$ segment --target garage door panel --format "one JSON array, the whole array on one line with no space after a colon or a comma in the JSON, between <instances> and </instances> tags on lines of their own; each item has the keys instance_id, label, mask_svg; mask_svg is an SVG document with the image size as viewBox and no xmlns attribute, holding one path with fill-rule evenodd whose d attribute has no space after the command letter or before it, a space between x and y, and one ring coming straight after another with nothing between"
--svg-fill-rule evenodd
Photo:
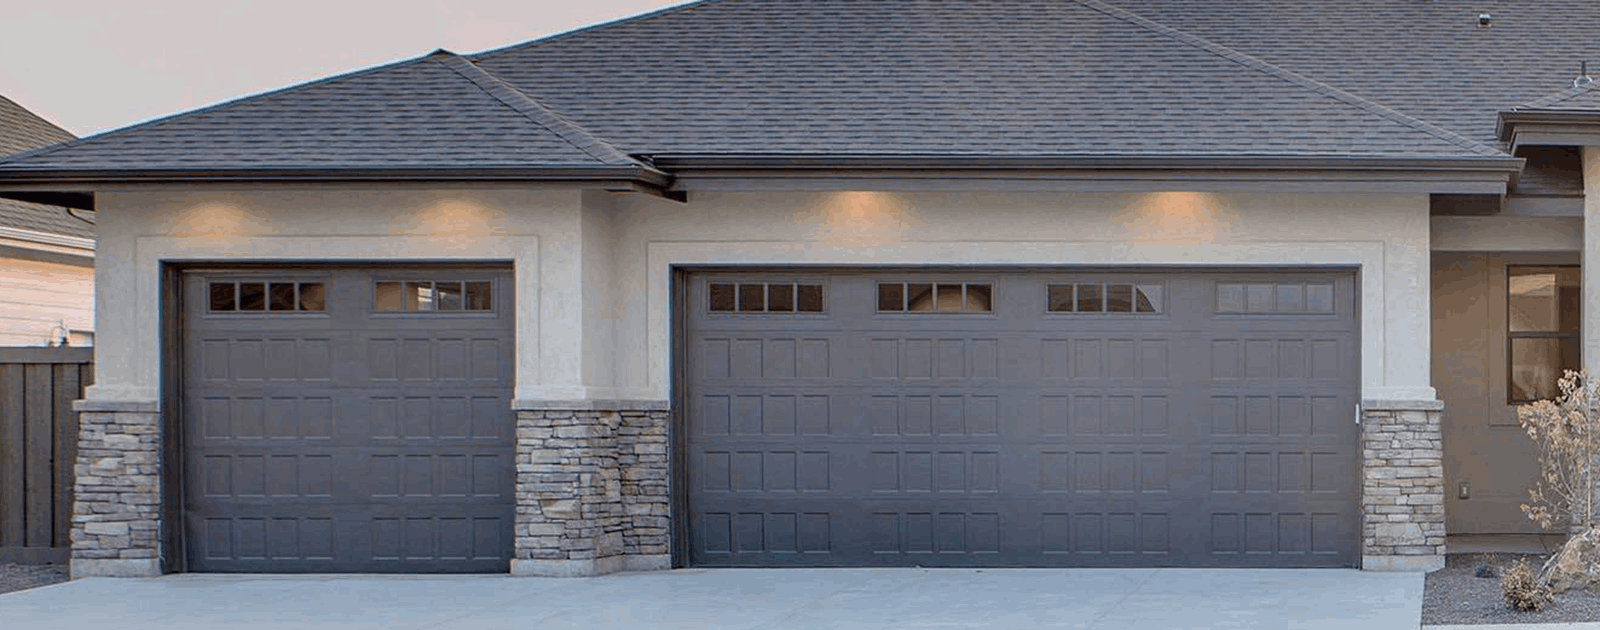
<instances>
[{"instance_id":1,"label":"garage door panel","mask_svg":"<svg viewBox=\"0 0 1600 630\"><path fill-rule=\"evenodd\" d=\"M511 320L499 310L471 313L377 313L372 284L393 272L372 267L311 271L186 273L186 372L182 423L185 431L185 537L189 570L273 572L504 571L511 547ZM326 291L317 312L217 312L205 299L210 284L313 281ZM489 281L495 297L487 303L500 310L510 305L508 273L424 269L401 273L434 282Z\"/></svg>"},{"instance_id":2,"label":"garage door panel","mask_svg":"<svg viewBox=\"0 0 1600 630\"><path fill-rule=\"evenodd\" d=\"M1355 346L1353 285L1341 274L980 274L855 273L830 275L827 321L716 317L691 311L688 408L692 563L713 565L1054 566L1318 566L1353 563ZM876 300L878 283L984 282L994 286L992 311L983 313L880 312ZM1152 286L1158 312L1047 312L1051 284ZM793 339L827 337L831 378L803 381L789 361ZM816 526L826 523L827 553L792 550L806 514ZM1218 285L1240 284L1240 313L1219 312ZM1211 536L1211 521L1231 519L1257 527L1227 529L1235 542ZM973 536L995 541L982 553L960 552ZM729 276L710 274L691 283L691 297L709 281ZM818 420L805 432L806 399Z\"/></svg>"}]
</instances>

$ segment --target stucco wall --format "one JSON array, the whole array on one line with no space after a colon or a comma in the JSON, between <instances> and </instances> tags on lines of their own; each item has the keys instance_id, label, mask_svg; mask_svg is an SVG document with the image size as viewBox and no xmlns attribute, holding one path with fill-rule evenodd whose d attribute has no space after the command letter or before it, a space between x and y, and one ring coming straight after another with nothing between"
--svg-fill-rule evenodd
<instances>
[{"instance_id":1,"label":"stucco wall","mask_svg":"<svg viewBox=\"0 0 1600 630\"><path fill-rule=\"evenodd\" d=\"M583 335L571 334L582 327L580 191L524 189L349 189L329 191L259 189L251 191L168 192L152 190L109 191L99 194L98 330L97 379L86 395L93 400L156 401L159 382L159 267L162 262L247 260L272 261L312 260L497 261L513 263L517 288L517 398L582 398Z\"/></svg>"},{"instance_id":2,"label":"stucco wall","mask_svg":"<svg viewBox=\"0 0 1600 630\"><path fill-rule=\"evenodd\" d=\"M1428 265L1430 229L1426 194L1399 194L1011 193L884 193L860 192L708 193L692 193L688 205L633 194L614 198L618 303L624 311L616 335L616 388L624 398L664 399L668 396L671 269L673 265L790 263L849 264L1095 264L1351 265L1360 267L1363 399L1433 400L1429 371Z\"/></svg>"},{"instance_id":3,"label":"stucco wall","mask_svg":"<svg viewBox=\"0 0 1600 630\"><path fill-rule=\"evenodd\" d=\"M155 401L158 387L159 271L160 262L238 260L494 260L514 263L518 290L518 400L668 399L671 267L682 264L1139 264L1346 265L1360 268L1363 398L1431 401L1428 302L1429 199L1422 194L988 193L892 193L848 192L692 193L688 205L639 194L508 189L418 189L268 190L184 193L143 190L102 192L98 314L100 358L92 399Z\"/></svg>"}]
</instances>

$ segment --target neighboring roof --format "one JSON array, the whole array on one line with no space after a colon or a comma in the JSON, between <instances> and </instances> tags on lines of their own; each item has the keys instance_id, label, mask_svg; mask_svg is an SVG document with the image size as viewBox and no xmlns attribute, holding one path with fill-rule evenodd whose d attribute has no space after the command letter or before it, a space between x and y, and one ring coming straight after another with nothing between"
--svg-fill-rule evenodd
<instances>
[{"instance_id":1,"label":"neighboring roof","mask_svg":"<svg viewBox=\"0 0 1600 630\"><path fill-rule=\"evenodd\" d=\"M453 53L441 51L419 58L289 88L151 122L1 161L0 168L23 170L108 171L221 171L262 169L322 172L361 168L426 169L520 167L574 168L640 165L614 151L595 151L593 138L566 128L567 137L549 128L553 114L528 115L532 99L520 94L515 104L506 103L510 90L494 88Z\"/></svg>"},{"instance_id":2,"label":"neighboring roof","mask_svg":"<svg viewBox=\"0 0 1600 630\"><path fill-rule=\"evenodd\" d=\"M0 96L0 157L74 139L71 133L44 119L4 96ZM61 207L0 199L0 227L84 238L94 238L92 225L68 216L65 209Z\"/></svg>"}]
</instances>

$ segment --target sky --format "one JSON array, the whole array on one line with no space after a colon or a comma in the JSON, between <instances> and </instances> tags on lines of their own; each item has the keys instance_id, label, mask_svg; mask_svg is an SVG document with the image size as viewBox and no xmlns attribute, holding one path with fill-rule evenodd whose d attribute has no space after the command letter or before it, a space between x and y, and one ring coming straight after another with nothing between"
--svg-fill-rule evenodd
<instances>
[{"instance_id":1,"label":"sky","mask_svg":"<svg viewBox=\"0 0 1600 630\"><path fill-rule=\"evenodd\" d=\"M685 2L672 0L20 0L6 3L0 17L0 94L80 137L285 86L420 55L442 48L461 53L483 51Z\"/></svg>"}]
</instances>

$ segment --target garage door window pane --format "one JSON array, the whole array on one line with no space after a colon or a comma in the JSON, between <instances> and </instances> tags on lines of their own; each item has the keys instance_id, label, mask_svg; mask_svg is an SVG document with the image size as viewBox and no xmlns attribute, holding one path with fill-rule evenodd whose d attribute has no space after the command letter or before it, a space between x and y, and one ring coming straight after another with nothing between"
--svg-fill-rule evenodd
<instances>
[{"instance_id":1,"label":"garage door window pane","mask_svg":"<svg viewBox=\"0 0 1600 630\"><path fill-rule=\"evenodd\" d=\"M465 309L471 311L489 311L493 309L491 282L465 282Z\"/></svg>"},{"instance_id":2,"label":"garage door window pane","mask_svg":"<svg viewBox=\"0 0 1600 630\"><path fill-rule=\"evenodd\" d=\"M964 299L962 285L958 284L937 284L936 310L948 312L961 312L964 307Z\"/></svg>"},{"instance_id":3,"label":"garage door window pane","mask_svg":"<svg viewBox=\"0 0 1600 630\"><path fill-rule=\"evenodd\" d=\"M239 284L239 311L264 311L266 306L266 287L264 283L254 282L248 282Z\"/></svg>"},{"instance_id":4,"label":"garage door window pane","mask_svg":"<svg viewBox=\"0 0 1600 630\"><path fill-rule=\"evenodd\" d=\"M933 285L921 283L908 283L906 293L909 312L932 312L934 304Z\"/></svg>"},{"instance_id":5,"label":"garage door window pane","mask_svg":"<svg viewBox=\"0 0 1600 630\"><path fill-rule=\"evenodd\" d=\"M1274 285L1268 284L1249 284L1247 288L1247 311L1253 313L1267 313L1274 312L1275 306L1275 296Z\"/></svg>"},{"instance_id":6,"label":"garage door window pane","mask_svg":"<svg viewBox=\"0 0 1600 630\"><path fill-rule=\"evenodd\" d=\"M992 287L987 284L966 284L966 310L970 312L990 312L992 308Z\"/></svg>"},{"instance_id":7,"label":"garage door window pane","mask_svg":"<svg viewBox=\"0 0 1600 630\"><path fill-rule=\"evenodd\" d=\"M1076 303L1076 311L1081 313L1100 312L1104 311L1103 287L1099 284L1077 284L1076 289L1077 298Z\"/></svg>"},{"instance_id":8,"label":"garage door window pane","mask_svg":"<svg viewBox=\"0 0 1600 630\"><path fill-rule=\"evenodd\" d=\"M269 284L269 310L276 311L293 311L296 307L295 283L279 283L275 282Z\"/></svg>"},{"instance_id":9,"label":"garage door window pane","mask_svg":"<svg viewBox=\"0 0 1600 630\"><path fill-rule=\"evenodd\" d=\"M299 310L319 312L326 310L325 288L323 283L300 283L298 299Z\"/></svg>"},{"instance_id":10,"label":"garage door window pane","mask_svg":"<svg viewBox=\"0 0 1600 630\"><path fill-rule=\"evenodd\" d=\"M818 285L798 285L797 291L798 303L797 305L800 312L809 312L816 313L823 312L823 293L822 286Z\"/></svg>"},{"instance_id":11,"label":"garage door window pane","mask_svg":"<svg viewBox=\"0 0 1600 630\"><path fill-rule=\"evenodd\" d=\"M1047 292L1047 309L1051 312L1073 312L1075 302L1073 285L1048 285Z\"/></svg>"},{"instance_id":12,"label":"garage door window pane","mask_svg":"<svg viewBox=\"0 0 1600 630\"><path fill-rule=\"evenodd\" d=\"M794 285L788 284L769 284L767 290L767 311L772 312L794 312Z\"/></svg>"},{"instance_id":13,"label":"garage door window pane","mask_svg":"<svg viewBox=\"0 0 1600 630\"><path fill-rule=\"evenodd\" d=\"M1138 285L1137 290L1137 299L1136 310L1140 313L1162 313L1163 299L1163 287L1159 285Z\"/></svg>"},{"instance_id":14,"label":"garage door window pane","mask_svg":"<svg viewBox=\"0 0 1600 630\"><path fill-rule=\"evenodd\" d=\"M736 310L736 302L735 285L731 284L716 283L709 285L709 310L713 312L732 312Z\"/></svg>"},{"instance_id":15,"label":"garage door window pane","mask_svg":"<svg viewBox=\"0 0 1600 630\"><path fill-rule=\"evenodd\" d=\"M1112 284L1107 286L1107 312L1115 312L1124 313L1133 311L1133 285L1121 284Z\"/></svg>"},{"instance_id":16,"label":"garage door window pane","mask_svg":"<svg viewBox=\"0 0 1600 630\"><path fill-rule=\"evenodd\" d=\"M1217 311L1225 313L1239 313L1245 311L1245 293L1244 286L1240 284L1217 284Z\"/></svg>"},{"instance_id":17,"label":"garage door window pane","mask_svg":"<svg viewBox=\"0 0 1600 630\"><path fill-rule=\"evenodd\" d=\"M402 284L398 282L377 282L374 286L374 309L378 311L396 312L404 310L404 302L402 298Z\"/></svg>"},{"instance_id":18,"label":"garage door window pane","mask_svg":"<svg viewBox=\"0 0 1600 630\"><path fill-rule=\"evenodd\" d=\"M434 286L437 303L435 308L440 311L457 311L462 310L463 300L461 282L435 282Z\"/></svg>"},{"instance_id":19,"label":"garage door window pane","mask_svg":"<svg viewBox=\"0 0 1600 630\"><path fill-rule=\"evenodd\" d=\"M405 282L405 288L403 296L406 311L433 311L436 307L436 300L431 282L417 281Z\"/></svg>"},{"instance_id":20,"label":"garage door window pane","mask_svg":"<svg viewBox=\"0 0 1600 630\"><path fill-rule=\"evenodd\" d=\"M1306 311L1312 313L1332 313L1334 309L1334 297L1333 286L1329 284L1307 284L1305 292L1306 304Z\"/></svg>"},{"instance_id":21,"label":"garage door window pane","mask_svg":"<svg viewBox=\"0 0 1600 630\"><path fill-rule=\"evenodd\" d=\"M210 311L235 311L235 284L231 283L210 283L209 289L210 297Z\"/></svg>"},{"instance_id":22,"label":"garage door window pane","mask_svg":"<svg viewBox=\"0 0 1600 630\"><path fill-rule=\"evenodd\" d=\"M739 311L744 312L760 312L766 309L764 284L739 284Z\"/></svg>"},{"instance_id":23,"label":"garage door window pane","mask_svg":"<svg viewBox=\"0 0 1600 630\"><path fill-rule=\"evenodd\" d=\"M905 286L900 283L880 283L878 287L878 310L888 312L900 312L905 310Z\"/></svg>"}]
</instances>

